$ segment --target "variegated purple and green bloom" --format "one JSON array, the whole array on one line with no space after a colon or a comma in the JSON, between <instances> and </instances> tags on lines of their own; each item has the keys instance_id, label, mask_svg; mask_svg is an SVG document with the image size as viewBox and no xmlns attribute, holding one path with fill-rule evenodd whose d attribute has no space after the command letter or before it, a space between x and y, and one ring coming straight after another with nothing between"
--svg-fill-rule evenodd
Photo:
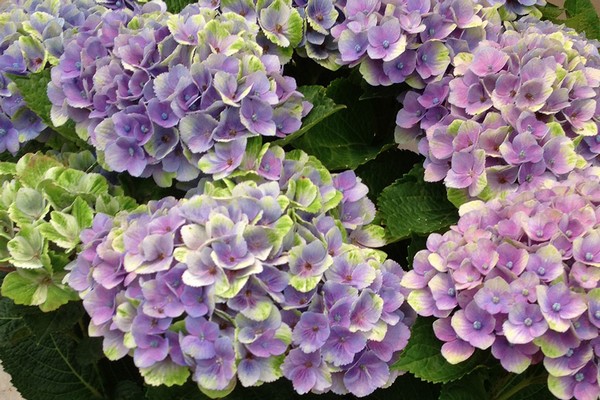
<instances>
[{"instance_id":1,"label":"variegated purple and green bloom","mask_svg":"<svg viewBox=\"0 0 600 400\"><path fill-rule=\"evenodd\" d=\"M146 3L136 17L124 10L107 11L86 29L82 30L68 46L57 67L52 70L52 81L47 89L52 105L52 120L57 125L63 124L71 117L77 124L78 133L93 145L107 168L119 172L126 172L133 176L152 177L160 186L169 186L173 180L190 181L198 177L201 171L218 179L228 175L239 167L249 139L260 136L267 138L283 137L299 129L302 118L312 107L296 89L295 79L282 75L282 65L278 56L264 51L257 41L259 25L231 12L221 13L210 8L193 5L187 7L179 14L173 15L152 3Z\"/></svg>"},{"instance_id":2,"label":"variegated purple and green bloom","mask_svg":"<svg viewBox=\"0 0 600 400\"><path fill-rule=\"evenodd\" d=\"M104 337L104 352L112 361L130 353L148 384L183 384L190 375L204 393L221 397L232 391L238 381L247 387L277 380L282 376L291 380L297 393L326 392L364 396L394 381L398 374L389 368L407 343L414 314L406 307L400 282L405 271L381 252L365 246L383 246L382 229L370 224L374 217L374 205L366 198L367 188L351 171L331 175L318 160L299 151L284 153L281 148L265 146L257 152L248 151L240 171L226 179L205 184L181 200L167 198L113 218L97 215L93 227L81 235L86 247L72 267L67 282L78 291L91 318L90 335Z\"/></svg>"},{"instance_id":3,"label":"variegated purple and green bloom","mask_svg":"<svg viewBox=\"0 0 600 400\"><path fill-rule=\"evenodd\" d=\"M408 91L403 98L403 106L397 117L396 140L404 146L419 137L418 149L425 157L426 181L442 181L451 190L464 192L469 197L479 197L485 199L502 196L521 187L533 188L550 176L561 179L574 170L597 164L600 151L600 135L598 131L600 82L600 44L596 41L588 41L573 30L556 26L548 22L537 22L530 19L509 24L497 41L483 41L471 52L466 49L453 55L450 73L440 80L427 84L421 91Z\"/></svg>"},{"instance_id":4,"label":"variegated purple and green bloom","mask_svg":"<svg viewBox=\"0 0 600 400\"><path fill-rule=\"evenodd\" d=\"M566 180L558 182L552 177L538 183L537 188L524 188L507 196L484 203L479 200L464 204L460 210L460 221L446 233L429 235L426 249L416 254L412 270L403 276L402 285L411 291L406 300L419 315L438 317L433 326L436 336L443 341L442 354L451 363L458 363L469 358L476 349L489 349L507 371L521 373L531 364L542 362L549 374L548 385L552 393L560 399L596 399L600 394L598 380L600 306L600 167L590 167L582 172L572 172Z\"/></svg>"},{"instance_id":5,"label":"variegated purple and green bloom","mask_svg":"<svg viewBox=\"0 0 600 400\"><path fill-rule=\"evenodd\" d=\"M7 74L22 76L38 73L47 67L56 65L64 50L64 46L85 22L89 15L106 10L91 0L68 0L59 2L48 0L21 0L0 3L0 153L8 152L15 155L24 142L37 138L46 127L39 117L26 107L24 101L17 88L12 84Z\"/></svg>"}]
</instances>

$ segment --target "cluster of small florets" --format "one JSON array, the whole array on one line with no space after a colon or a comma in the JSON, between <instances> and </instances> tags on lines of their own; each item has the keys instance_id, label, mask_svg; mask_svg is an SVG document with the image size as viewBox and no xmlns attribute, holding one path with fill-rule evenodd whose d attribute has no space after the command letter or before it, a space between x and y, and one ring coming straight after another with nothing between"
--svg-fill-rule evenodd
<instances>
[{"instance_id":1,"label":"cluster of small florets","mask_svg":"<svg viewBox=\"0 0 600 400\"><path fill-rule=\"evenodd\" d=\"M370 85L388 85L405 82L415 87L422 87L425 82L437 81L446 71L451 61L451 55L474 48L479 41L487 39L495 40L501 28L500 17L496 8L492 7L485 8L470 0L449 0L434 2L411 1L397 5L388 4L384 2L355 0L348 2L344 8L344 21L330 30L337 42L340 55L338 63L351 66L360 65L360 71Z\"/></svg>"},{"instance_id":2,"label":"cluster of small florets","mask_svg":"<svg viewBox=\"0 0 600 400\"><path fill-rule=\"evenodd\" d=\"M430 83L421 91L411 91L405 94L402 107L397 116L397 138L399 142L411 137L425 136L419 143L419 151L426 156L426 181L444 180L447 187L466 190L474 198L488 188L487 195L498 196L522 186L536 187L537 181L548 176L562 177L577 168L582 168L595 160L600 152L600 138L597 121L600 116L597 100L600 95L600 59L597 42L588 42L573 31L544 23L520 22L502 34L497 42L482 41L472 53L462 52L453 57L453 73L436 82Z\"/></svg>"},{"instance_id":3,"label":"cluster of small florets","mask_svg":"<svg viewBox=\"0 0 600 400\"><path fill-rule=\"evenodd\" d=\"M470 357L476 348L490 350L508 372L522 373L530 364L542 361L549 374L548 385L553 394L562 399L596 399L600 393L598 381L600 310L600 167L591 167L582 172L574 172L564 181L549 180L537 189L523 190L509 194L505 200L496 199L486 203L475 201L462 206L460 222L444 235L434 234L428 238L427 249L416 254L413 269L404 276L401 285L412 290L406 300L420 315L438 317L433 326L436 336L443 341L442 354L450 363L458 363Z\"/></svg>"},{"instance_id":4,"label":"cluster of small florets","mask_svg":"<svg viewBox=\"0 0 600 400\"><path fill-rule=\"evenodd\" d=\"M47 0L5 1L0 6L0 153L8 151L14 155L19 149L21 143L37 138L46 127L39 117L26 107L21 95L6 74L23 75L38 73L47 66L55 65L63 51L63 45L85 21L88 16L102 9L92 0L70 0L58 2Z\"/></svg>"},{"instance_id":5,"label":"cluster of small florets","mask_svg":"<svg viewBox=\"0 0 600 400\"><path fill-rule=\"evenodd\" d=\"M133 176L153 176L159 185L168 185L173 178L182 181L190 181L199 175L198 165L217 179L227 175L239 166L249 138L254 136L283 137L297 130L310 106L297 91L294 79L282 75L278 56L266 54L256 40L258 25L230 12L222 14L209 8L188 5L181 14L171 15L162 9L155 11L148 2L134 18L125 10L110 11L104 14L93 29L83 30L68 46L58 66L53 69L48 94L53 104L52 115L55 124L60 125L70 117L77 122L80 134L89 134L89 141L99 152L108 168L120 172L126 171ZM206 169L202 167L219 158L225 158L225 164Z\"/></svg>"},{"instance_id":6,"label":"cluster of small florets","mask_svg":"<svg viewBox=\"0 0 600 400\"><path fill-rule=\"evenodd\" d=\"M201 389L222 396L232 390L238 380L245 386L253 386L285 376L299 393L330 391L364 396L393 381L397 375L388 368L408 340L411 317L399 308L405 303L400 281L404 273L401 267L380 252L350 242L348 233L373 220L373 213L363 211L373 205L365 196L367 189L351 171L332 176L316 159L295 151L284 160L281 149L272 148L255 161L258 168L240 177L207 184L201 192L179 201L172 198L150 203L143 209L111 219L102 215L96 217L93 227L81 235L86 246L69 274L69 284L81 294L84 306L91 317L90 335L104 337L104 351L111 360L131 354L149 384L182 384L190 373ZM336 215L349 213L355 213L351 223L337 219ZM369 207L351 207L361 203L369 203Z\"/></svg>"}]
</instances>

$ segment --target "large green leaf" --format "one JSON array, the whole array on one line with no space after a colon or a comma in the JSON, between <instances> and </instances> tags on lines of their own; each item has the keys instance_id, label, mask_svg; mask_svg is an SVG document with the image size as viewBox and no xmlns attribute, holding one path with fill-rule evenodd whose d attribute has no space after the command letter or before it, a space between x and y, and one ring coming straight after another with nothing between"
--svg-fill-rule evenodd
<instances>
[{"instance_id":1,"label":"large green leaf","mask_svg":"<svg viewBox=\"0 0 600 400\"><path fill-rule=\"evenodd\" d=\"M77 294L67 286L60 282L60 276L52 275L44 269L28 270L19 269L8 274L4 279L1 288L2 295L11 299L17 304L26 305L30 306L35 305L39 306L42 311L53 311L70 301L79 299Z\"/></svg>"},{"instance_id":2,"label":"large green leaf","mask_svg":"<svg viewBox=\"0 0 600 400\"><path fill-rule=\"evenodd\" d=\"M580 14L589 13L596 14L596 10L590 0L564 0L564 7L567 12L569 16L574 16Z\"/></svg>"},{"instance_id":3,"label":"large green leaf","mask_svg":"<svg viewBox=\"0 0 600 400\"><path fill-rule=\"evenodd\" d=\"M11 263L17 267L27 269L37 269L49 265L49 260L47 256L47 246L42 235L37 228L30 225L22 227L21 231L12 239L8 242L7 247L11 257Z\"/></svg>"},{"instance_id":4,"label":"large green leaf","mask_svg":"<svg viewBox=\"0 0 600 400\"><path fill-rule=\"evenodd\" d=\"M490 383L489 398L493 400L545 400L554 398L548 388L548 374L541 363L530 367L524 372L520 374L508 373L502 369L499 365L495 365L490 371Z\"/></svg>"},{"instance_id":5,"label":"large green leaf","mask_svg":"<svg viewBox=\"0 0 600 400\"><path fill-rule=\"evenodd\" d=\"M326 91L327 97L331 98L336 104L345 104L347 108L339 111L311 127L300 137L291 143L295 147L315 156L327 167L331 170L353 169L375 158L380 152L394 146L391 136L386 134L393 131L390 123L393 119L390 113L384 112L376 102L368 100L360 101L361 89L360 84L349 78L341 78L332 82Z\"/></svg>"},{"instance_id":6,"label":"large green leaf","mask_svg":"<svg viewBox=\"0 0 600 400\"><path fill-rule=\"evenodd\" d=\"M445 229L457 221L458 217L457 209L447 200L445 188L442 184L424 182L423 177L424 172L422 166L418 165L410 172L390 186L383 190L378 200L378 206L383 225L385 225L389 241L395 241L407 238L412 234L420 234L424 235Z\"/></svg>"},{"instance_id":7,"label":"large green leaf","mask_svg":"<svg viewBox=\"0 0 600 400\"><path fill-rule=\"evenodd\" d=\"M77 135L74 122L70 120L65 124L59 127L53 125L50 117L51 103L47 95L47 86L51 79L50 70L46 69L38 73L25 76L12 75L8 75L10 79L14 82L26 103L27 107L40 117L42 121L69 141L74 143L83 148L89 147L86 142Z\"/></svg>"},{"instance_id":8,"label":"large green leaf","mask_svg":"<svg viewBox=\"0 0 600 400\"><path fill-rule=\"evenodd\" d=\"M466 361L453 365L447 362L441 354L441 349L442 343L438 340L433 332L432 325L432 319L428 318L418 318L412 328L411 337L406 347L399 360L393 365L393 369L410 372L419 378L429 382L438 383L446 383L459 379L472 371L482 364L485 358L484 353L478 351Z\"/></svg>"},{"instance_id":9,"label":"large green leaf","mask_svg":"<svg viewBox=\"0 0 600 400\"><path fill-rule=\"evenodd\" d=\"M53 312L40 312L36 309L29 307L14 306L17 310L21 310L20 313L25 324L30 330L34 334L36 343L40 343L50 335L71 330L72 328L84 314L84 310L81 302L71 302L62 306Z\"/></svg>"},{"instance_id":10,"label":"large green leaf","mask_svg":"<svg viewBox=\"0 0 600 400\"><path fill-rule=\"evenodd\" d=\"M303 119L301 128L294 133L282 139L275 141L274 143L282 146L291 143L303 135L320 122L339 111L347 107L342 104L336 104L332 99L327 96L326 88L325 87L318 85L301 86L298 90L304 95L305 99L311 103L313 107L307 116Z\"/></svg>"},{"instance_id":11,"label":"large green leaf","mask_svg":"<svg viewBox=\"0 0 600 400\"><path fill-rule=\"evenodd\" d=\"M549 20L557 24L563 24L574 29L579 32L585 33L588 38L595 39L600 39L600 20L598 11L590 0L565 0L563 7L558 7L554 5L550 4L540 8L541 13L544 19Z\"/></svg>"},{"instance_id":12,"label":"large green leaf","mask_svg":"<svg viewBox=\"0 0 600 400\"><path fill-rule=\"evenodd\" d=\"M569 18L564 21L565 25L574 29L580 32L584 32L588 38L593 39L600 39L600 19L596 13L594 9L589 12L581 13Z\"/></svg>"},{"instance_id":13,"label":"large green leaf","mask_svg":"<svg viewBox=\"0 0 600 400\"><path fill-rule=\"evenodd\" d=\"M62 167L62 164L54 158L38 153L34 154L27 154L20 158L16 166L16 173L20 181L29 187L36 188L50 169L56 167Z\"/></svg>"},{"instance_id":14,"label":"large green leaf","mask_svg":"<svg viewBox=\"0 0 600 400\"><path fill-rule=\"evenodd\" d=\"M413 167L415 163L423 163L423 157L411 152L394 148L381 153L374 159L358 167L355 172L369 188L369 197L375 201L383 189L390 185L400 178Z\"/></svg>"},{"instance_id":15,"label":"large green leaf","mask_svg":"<svg viewBox=\"0 0 600 400\"><path fill-rule=\"evenodd\" d=\"M27 400L90 400L103 397L101 393L100 376L96 369L82 367L75 358L78 339L72 336L74 324L82 314L81 304L70 305L57 312L43 313L37 308L18 306L8 299L0 297L0 357L4 370L11 375L13 384Z\"/></svg>"},{"instance_id":16,"label":"large green leaf","mask_svg":"<svg viewBox=\"0 0 600 400\"><path fill-rule=\"evenodd\" d=\"M31 335L29 328L23 323L24 316L20 308L14 304L14 302L7 298L0 298L0 348L5 347L11 347L24 338Z\"/></svg>"},{"instance_id":17,"label":"large green leaf","mask_svg":"<svg viewBox=\"0 0 600 400\"><path fill-rule=\"evenodd\" d=\"M11 347L0 347L0 356L4 369L11 375L13 384L27 400L87 400L103 398L100 383L100 378L95 369L81 367L74 358L75 349L77 344L75 340L63 334L50 334L39 342L33 337L23 340Z\"/></svg>"},{"instance_id":18,"label":"large green leaf","mask_svg":"<svg viewBox=\"0 0 600 400\"><path fill-rule=\"evenodd\" d=\"M485 378L481 372L481 370L477 370L457 380L444 384L441 389L439 400L480 400L489 397L485 385Z\"/></svg>"}]
</instances>

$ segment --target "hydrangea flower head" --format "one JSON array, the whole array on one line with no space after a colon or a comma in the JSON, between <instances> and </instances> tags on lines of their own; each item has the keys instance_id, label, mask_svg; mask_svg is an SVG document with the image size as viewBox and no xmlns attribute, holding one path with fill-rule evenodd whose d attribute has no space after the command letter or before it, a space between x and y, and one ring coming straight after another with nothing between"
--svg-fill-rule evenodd
<instances>
[{"instance_id":1,"label":"hydrangea flower head","mask_svg":"<svg viewBox=\"0 0 600 400\"><path fill-rule=\"evenodd\" d=\"M404 96L403 107L397 115L397 141L405 144L412 139L421 137L417 150L425 155L426 181L443 181L448 188L464 192L469 197L491 198L504 195L520 186L535 187L539 181L555 177L562 179L573 170L597 163L598 113L596 102L600 94L600 56L597 42L586 40L570 29L528 19L512 23L496 40L483 40L473 49L457 49L452 58L450 73L438 81L426 84L424 90L407 92Z\"/></svg>"},{"instance_id":2,"label":"hydrangea flower head","mask_svg":"<svg viewBox=\"0 0 600 400\"><path fill-rule=\"evenodd\" d=\"M0 40L0 153L8 152L15 155L20 148L20 144L37 138L47 126L27 107L19 91L7 74L23 76L42 72L46 67L56 65L64 50L64 46L92 15L100 13L105 9L92 0L68 0L57 3L47 0L26 0L28 1L4 2L0 5L0 30L2 38Z\"/></svg>"},{"instance_id":3,"label":"hydrangea flower head","mask_svg":"<svg viewBox=\"0 0 600 400\"><path fill-rule=\"evenodd\" d=\"M406 273L402 279L402 285L411 290L406 300L421 316L435 316L434 333L443 343L442 354L450 363L458 363L470 357L476 348L489 349L507 371L521 374L529 365L542 361L549 374L548 384L552 393L562 399L582 399L595 398L600 390L597 379L598 351L594 352L594 345L597 341L600 311L596 256L600 243L600 197L597 192L600 182L600 167L590 167L582 171L571 172L564 181L546 180L534 189L523 188L500 199L491 200L486 203L476 200L461 206L459 222L443 235L434 234L427 240L427 249L416 254L413 270Z\"/></svg>"},{"instance_id":4,"label":"hydrangea flower head","mask_svg":"<svg viewBox=\"0 0 600 400\"><path fill-rule=\"evenodd\" d=\"M311 107L296 89L295 80L283 75L279 58L264 51L257 41L259 25L231 12L220 12L197 4L188 6L178 15L169 14L157 4L146 3L134 17L127 9L111 10L104 13L94 26L82 31L69 44L58 66L54 68L48 94L53 104L52 111L53 122L59 126L71 118L76 122L78 131L99 151L107 168L119 172L127 172L134 176L153 176L158 185L169 185L172 180L190 181L198 177L201 171L218 179L229 174L240 165L249 138L260 136L269 137L283 137L299 129L301 119Z\"/></svg>"},{"instance_id":5,"label":"hydrangea flower head","mask_svg":"<svg viewBox=\"0 0 600 400\"><path fill-rule=\"evenodd\" d=\"M73 265L67 282L78 291L91 318L90 335L104 337L104 353L112 360L131 354L148 384L183 383L190 374L201 390L226 395L238 381L244 386L253 386L285 377L298 393L335 391L365 396L396 379L389 367L407 343L412 316L404 304L404 291L399 284L405 272L381 252L361 245L362 241L383 245L380 229L370 224L374 217L373 205L367 197L367 188L351 171L332 175L315 159L298 150L285 154L281 148L265 145L259 152L246 151L242 168L224 180L206 183L180 201L168 197L131 213L122 213L105 224L97 224L81 235L87 247Z\"/></svg>"}]
</instances>

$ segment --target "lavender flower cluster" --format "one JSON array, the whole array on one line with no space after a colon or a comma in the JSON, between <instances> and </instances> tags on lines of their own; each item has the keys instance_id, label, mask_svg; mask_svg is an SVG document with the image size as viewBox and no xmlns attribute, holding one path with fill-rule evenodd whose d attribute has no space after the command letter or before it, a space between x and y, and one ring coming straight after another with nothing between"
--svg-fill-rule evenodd
<instances>
[{"instance_id":1,"label":"lavender flower cluster","mask_svg":"<svg viewBox=\"0 0 600 400\"><path fill-rule=\"evenodd\" d=\"M420 315L438 317L433 326L436 336L443 341L442 354L450 363L458 363L470 357L476 348L490 350L508 372L522 373L530 364L542 361L549 374L548 383L551 392L560 399L596 399L600 394L598 379L600 311L600 167L591 167L582 172L573 172L562 182L551 180L535 189L524 189L508 195L506 199L486 202L475 201L462 205L459 222L443 235L431 234L427 241L427 248L415 256L413 270L405 274L401 284L412 291L406 300Z\"/></svg>"},{"instance_id":2,"label":"lavender flower cluster","mask_svg":"<svg viewBox=\"0 0 600 400\"><path fill-rule=\"evenodd\" d=\"M353 66L360 64L360 71L368 83L375 86L406 82L415 87L421 87L427 82L436 81L446 72L451 60L451 52L455 53L475 47L478 42L486 39L495 40L500 29L500 16L496 8L484 8L471 0L449 0L436 2L409 1L396 7L380 1L358 1L350 2L345 6L345 21L331 29L331 33L338 43L341 64Z\"/></svg>"},{"instance_id":3,"label":"lavender flower cluster","mask_svg":"<svg viewBox=\"0 0 600 400\"><path fill-rule=\"evenodd\" d=\"M69 0L58 2L47 0L20 0L0 3L0 153L8 151L14 155L19 149L21 143L37 138L46 127L39 117L26 107L21 95L6 74L23 75L38 73L48 65L55 65L63 52L64 45L84 22L89 15L104 9L91 0Z\"/></svg>"},{"instance_id":4,"label":"lavender flower cluster","mask_svg":"<svg viewBox=\"0 0 600 400\"><path fill-rule=\"evenodd\" d=\"M426 156L426 181L443 181L449 188L464 189L471 197L500 196L521 187L535 187L539 181L551 176L562 177L574 170L596 162L600 149L600 135L597 128L600 111L597 100L600 96L600 64L599 43L581 38L575 31L548 23L529 21L516 22L512 28L501 34L497 42L483 41L470 53L465 51L455 54L452 64L453 73L426 85L423 90L406 92L402 107L397 116L397 141L415 138L425 133L418 146L420 152Z\"/></svg>"},{"instance_id":5,"label":"lavender flower cluster","mask_svg":"<svg viewBox=\"0 0 600 400\"><path fill-rule=\"evenodd\" d=\"M282 67L277 56L264 53L257 41L258 25L230 12L224 13L196 5L188 6L181 14L172 15L148 2L135 17L123 10L108 11L79 33L67 47L57 67L53 69L48 94L53 104L52 111L53 122L59 126L71 118L76 121L80 134L89 138L109 169L137 176L153 176L158 185L169 185L172 179L190 181L199 175L198 167L217 179L227 175L239 166L249 138L256 136L283 137L297 130L301 124L301 119L311 107L297 90L295 80L282 75Z\"/></svg>"},{"instance_id":6,"label":"lavender flower cluster","mask_svg":"<svg viewBox=\"0 0 600 400\"><path fill-rule=\"evenodd\" d=\"M385 259L385 253L361 246L355 236L377 242L376 228L366 225L374 218L373 205L366 197L367 187L350 171L332 175L315 159L297 151L285 154L280 147L264 147L259 157L251 158L237 177L207 183L198 193L179 201L168 197L132 213L122 213L113 219L98 214L91 229L81 235L85 246L68 277L69 284L78 291L91 318L90 335L104 337L104 353L112 360L131 354L148 384L183 384L190 373L201 390L220 397L232 391L238 379L243 386L253 386L285 376L299 393L330 391L364 396L394 381L398 373L389 368L407 342L413 314L403 308L404 297L400 282L405 273L397 263Z\"/></svg>"},{"instance_id":7,"label":"lavender flower cluster","mask_svg":"<svg viewBox=\"0 0 600 400\"><path fill-rule=\"evenodd\" d=\"M305 33L297 51L330 69L336 69L342 65L359 66L364 78L372 85L387 85L406 82L417 87L434 79L445 71L450 61L449 54L459 45L464 47L465 41L472 47L485 38L493 39L501 28L499 8L504 5L502 13L505 19L514 19L519 15L534 14L538 11L532 6L545 4L545 0L513 0L505 1L447 0L421 1L411 0L399 2L352 0L340 2L329 0L295 0L295 6L307 23Z\"/></svg>"}]
</instances>

